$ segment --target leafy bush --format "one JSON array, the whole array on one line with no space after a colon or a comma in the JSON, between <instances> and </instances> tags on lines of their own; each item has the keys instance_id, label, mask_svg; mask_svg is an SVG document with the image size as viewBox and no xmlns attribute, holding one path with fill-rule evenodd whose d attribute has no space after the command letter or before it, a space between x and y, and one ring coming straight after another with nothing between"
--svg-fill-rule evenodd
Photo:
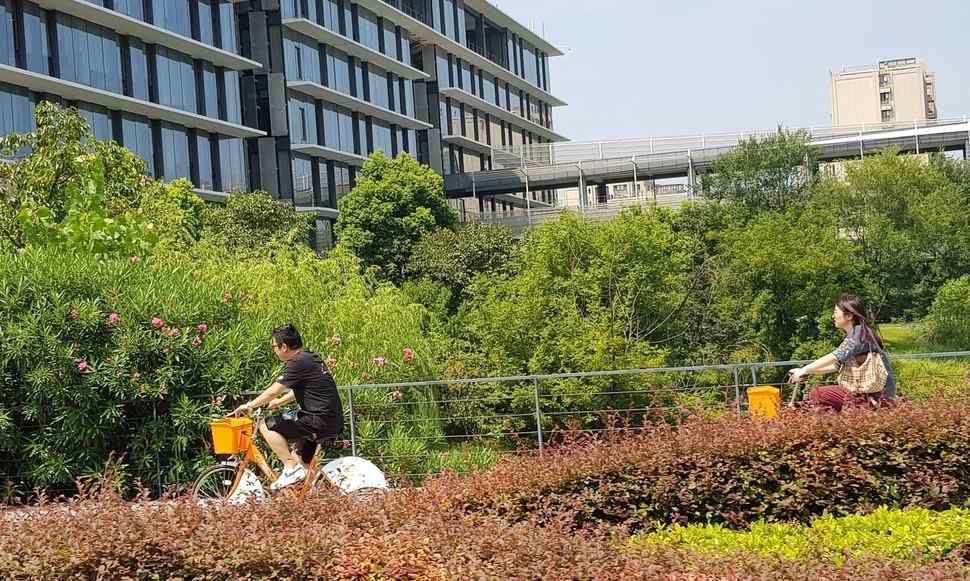
<instances>
[{"instance_id":1,"label":"leafy bush","mask_svg":"<svg viewBox=\"0 0 970 581\"><path fill-rule=\"evenodd\" d=\"M360 501L324 494L302 503L285 500L240 507L201 507L186 503L132 505L114 500L78 501L62 506L42 506L11 514L0 523L0 574L4 579L175 578L203 580L242 579L418 579L444 581L451 579L587 579L804 580L933 579L938 581L964 579L967 570L955 559L920 566L874 558L851 560L841 565L744 556L699 555L663 546L630 547L623 532L588 531L579 535L560 524L512 523L496 515L462 514L443 507L452 482L441 482L417 491L389 494Z\"/></svg>"},{"instance_id":2,"label":"leafy bush","mask_svg":"<svg viewBox=\"0 0 970 581\"><path fill-rule=\"evenodd\" d=\"M746 418L691 422L676 430L662 426L645 430L642 435L591 442L558 451L547 451L542 458L512 460L485 474L472 477L467 487L470 506L490 506L509 514L526 515L569 508L576 511L576 524L621 523L637 529L650 529L657 523L711 523L740 528L759 521L807 522L822 514L845 515L886 505L891 507L916 506L941 510L970 501L970 484L964 476L970 467L970 402L936 401L919 407L906 406L875 412L856 410L836 415L805 413L787 414L773 423L753 423Z\"/></svg>"},{"instance_id":3,"label":"leafy bush","mask_svg":"<svg viewBox=\"0 0 970 581\"><path fill-rule=\"evenodd\" d=\"M731 554L736 552L801 560L841 563L850 557L874 556L918 562L932 562L946 556L955 549L970 542L970 510L954 509L938 512L918 508L891 510L882 507L867 515L855 515L838 518L826 515L812 521L810 526L772 523L756 523L747 531L735 531L720 525L665 526L652 533L632 539L633 544L660 544L708 553Z\"/></svg>"},{"instance_id":4,"label":"leafy bush","mask_svg":"<svg viewBox=\"0 0 970 581\"><path fill-rule=\"evenodd\" d=\"M297 324L310 348L331 359L338 384L416 379L434 375L439 351L437 341L424 333L424 309L410 304L392 287L374 287L361 275L359 261L340 251L321 261L305 246L237 262L232 254L219 255L213 247L207 257L190 260L178 253L141 259L106 259L49 248L31 248L0 258L0 374L0 453L3 459L1 476L25 487L70 484L76 476L100 472L111 457L124 453L121 471L155 485L191 481L212 458L208 450L208 417L227 411L214 406L211 401L225 395L227 407L244 390L263 389L279 372L279 362L270 354L268 331L288 321ZM405 407L390 415L384 393L361 394L360 405L375 404L363 417L410 417Z\"/></svg>"},{"instance_id":5,"label":"leafy bush","mask_svg":"<svg viewBox=\"0 0 970 581\"><path fill-rule=\"evenodd\" d=\"M940 344L963 350L970 348L970 275L966 275L957 279L951 280L940 289L928 313L927 322L931 340Z\"/></svg>"}]
</instances>

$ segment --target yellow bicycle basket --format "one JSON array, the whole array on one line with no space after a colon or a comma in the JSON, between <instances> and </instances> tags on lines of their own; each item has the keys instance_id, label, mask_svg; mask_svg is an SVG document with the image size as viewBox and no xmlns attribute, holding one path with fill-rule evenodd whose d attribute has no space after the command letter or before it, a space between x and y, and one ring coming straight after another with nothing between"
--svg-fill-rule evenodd
<instances>
[{"instance_id":1,"label":"yellow bicycle basket","mask_svg":"<svg viewBox=\"0 0 970 581\"><path fill-rule=\"evenodd\" d=\"M253 435L253 420L249 418L226 418L210 422L214 454L235 454L244 452L248 449Z\"/></svg>"}]
</instances>

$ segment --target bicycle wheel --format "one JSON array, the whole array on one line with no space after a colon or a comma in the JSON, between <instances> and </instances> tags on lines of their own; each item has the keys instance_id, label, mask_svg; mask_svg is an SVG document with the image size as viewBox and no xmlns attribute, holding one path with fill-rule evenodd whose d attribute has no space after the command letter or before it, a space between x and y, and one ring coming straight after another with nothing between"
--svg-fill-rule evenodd
<instances>
[{"instance_id":1,"label":"bicycle wheel","mask_svg":"<svg viewBox=\"0 0 970 581\"><path fill-rule=\"evenodd\" d=\"M235 480L237 471L237 467L226 465L218 465L210 468L201 474L192 486L192 498L198 500L223 500L228 498Z\"/></svg>"}]
</instances>

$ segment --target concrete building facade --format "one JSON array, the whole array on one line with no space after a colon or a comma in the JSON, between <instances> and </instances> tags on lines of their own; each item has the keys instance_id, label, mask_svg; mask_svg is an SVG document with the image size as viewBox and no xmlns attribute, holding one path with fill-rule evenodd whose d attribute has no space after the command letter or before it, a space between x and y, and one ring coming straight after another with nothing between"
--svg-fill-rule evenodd
<instances>
[{"instance_id":1,"label":"concrete building facade","mask_svg":"<svg viewBox=\"0 0 970 581\"><path fill-rule=\"evenodd\" d=\"M832 118L834 126L856 125L866 123L899 123L937 119L935 75L915 57L881 61L875 65L844 67L841 71L831 73Z\"/></svg>"},{"instance_id":2,"label":"concrete building facade","mask_svg":"<svg viewBox=\"0 0 970 581\"><path fill-rule=\"evenodd\" d=\"M33 107L43 99L77 107L91 124L97 139L114 139L144 158L152 175L165 179L190 178L202 196L215 200L234 190L261 190L318 216L315 246L331 245L338 200L353 187L360 167L372 152L408 153L445 175L489 169L491 145L531 144L564 139L553 130L552 109L565 103L549 94L549 58L563 53L485 0L0 0L0 135L33 130ZM512 196L501 204L524 203Z\"/></svg>"}]
</instances>

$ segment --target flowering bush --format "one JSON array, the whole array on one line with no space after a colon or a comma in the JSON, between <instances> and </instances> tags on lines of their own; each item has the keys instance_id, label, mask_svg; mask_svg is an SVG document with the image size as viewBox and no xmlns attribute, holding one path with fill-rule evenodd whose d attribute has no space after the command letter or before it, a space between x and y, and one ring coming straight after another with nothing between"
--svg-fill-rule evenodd
<instances>
[{"instance_id":1,"label":"flowering bush","mask_svg":"<svg viewBox=\"0 0 970 581\"><path fill-rule=\"evenodd\" d=\"M0 477L23 492L37 486L69 486L76 477L100 472L113 453L124 454L119 464L124 474L155 486L191 482L203 466L214 461L209 449L208 418L225 413L240 399L240 391L262 389L280 374L280 365L269 348L269 330L288 321L296 323L308 347L336 360L369 362L374 354L398 352L410 347L426 354L440 351L423 329L420 308L407 304L393 288L374 288L363 278L353 257L338 254L323 261L301 250L296 257L237 260L214 253L197 260L185 255L159 255L132 262L127 256L102 260L53 248L36 247L0 258L0 318L4 347L0 352L0 420L0 457ZM385 381L406 380L435 374L432 357L415 359L407 366L389 361L383 366L335 367L338 384L361 382L368 373ZM328 340L338 332L346 338L335 347ZM375 408L371 417L383 418L382 408ZM375 392L372 403L383 401Z\"/></svg>"}]
</instances>

